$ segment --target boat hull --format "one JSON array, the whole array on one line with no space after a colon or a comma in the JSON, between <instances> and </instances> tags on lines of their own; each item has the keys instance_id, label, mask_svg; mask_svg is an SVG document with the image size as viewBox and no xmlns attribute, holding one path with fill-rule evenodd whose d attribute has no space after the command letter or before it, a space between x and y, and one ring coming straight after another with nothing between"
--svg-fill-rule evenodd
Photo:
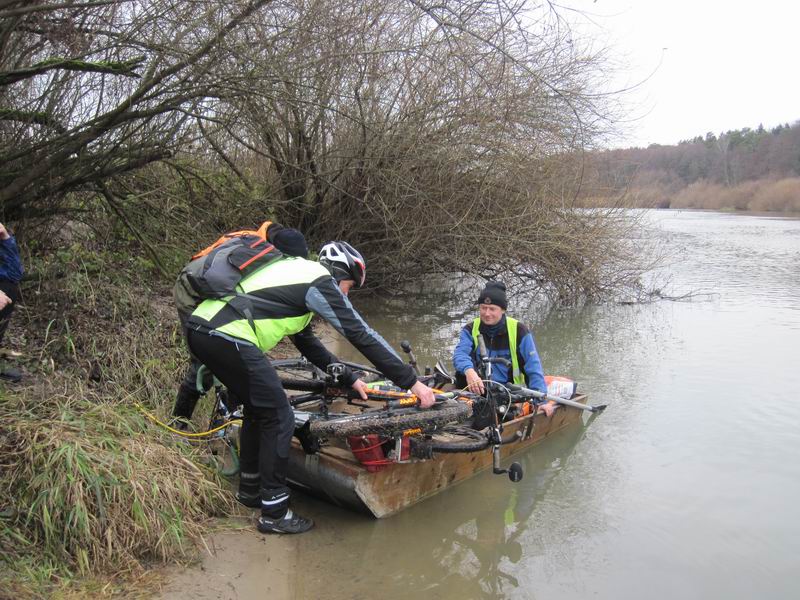
<instances>
[{"instance_id":1,"label":"boat hull","mask_svg":"<svg viewBox=\"0 0 800 600\"><path fill-rule=\"evenodd\" d=\"M378 471L370 471L358 462L351 452L344 447L326 446L317 454L307 455L294 439L289 459L288 477L292 485L340 506L370 514L377 518L387 517L459 483L492 466L492 448L469 453L438 454L429 459L390 464ZM550 418L542 413L528 415L505 423L502 438L515 440L501 446L501 458L507 459L524 451L558 431L581 421L583 411L576 408L560 406ZM588 400L585 394L573 399L583 404Z\"/></svg>"}]
</instances>

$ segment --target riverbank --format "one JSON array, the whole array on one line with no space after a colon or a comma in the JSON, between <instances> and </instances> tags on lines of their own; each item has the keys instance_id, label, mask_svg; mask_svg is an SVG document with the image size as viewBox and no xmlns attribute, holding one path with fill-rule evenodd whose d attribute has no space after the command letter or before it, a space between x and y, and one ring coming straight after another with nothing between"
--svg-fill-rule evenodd
<instances>
[{"instance_id":1,"label":"riverbank","mask_svg":"<svg viewBox=\"0 0 800 600\"><path fill-rule=\"evenodd\" d=\"M30 246L25 247L28 276L22 283L23 300L12 318L4 343L15 355L11 360L24 374L20 384L0 384L0 598L108 597L135 587L156 566L194 559L215 517L233 515L237 509L228 483L208 463L205 444L186 444L148 420L145 411L168 422L177 387L188 362L167 282L135 260L123 248L95 247L87 240L62 251L36 254ZM212 400L206 397L195 410L195 427L200 431L207 422Z\"/></svg>"},{"instance_id":2,"label":"riverbank","mask_svg":"<svg viewBox=\"0 0 800 600\"><path fill-rule=\"evenodd\" d=\"M217 520L218 530L207 535L199 546L196 560L186 565L175 565L158 569L150 586L155 600L227 600L233 598L272 598L279 600L318 598L320 589L326 589L326 598L351 598L348 578L341 579L337 574L342 566L359 560L358 556L344 552L340 542L348 537L349 530L372 526L373 518L338 509L295 490L292 496L292 507L300 514L314 519L316 525L311 531L298 535L267 535L259 533L254 526L258 512L242 510L237 516Z\"/></svg>"},{"instance_id":3,"label":"riverbank","mask_svg":"<svg viewBox=\"0 0 800 600\"><path fill-rule=\"evenodd\" d=\"M171 284L131 259L123 248L94 247L86 241L58 253L35 254L26 246L28 277L22 284L24 300L15 312L5 339L5 347L15 350L11 359L24 375L16 385L0 382L0 594L0 598L107 597L137 589L150 580L151 571L165 565L192 560L205 548L209 530L231 524L213 519L238 514L230 483L209 467L206 444L186 444L151 422L144 412L168 422L177 389L188 361L171 298ZM200 401L194 413L195 429L203 430L211 411L210 396ZM271 352L274 358L296 353L288 341Z\"/></svg>"},{"instance_id":4,"label":"riverbank","mask_svg":"<svg viewBox=\"0 0 800 600\"><path fill-rule=\"evenodd\" d=\"M371 520L321 503L303 509L318 522L315 530L290 540L299 566L288 598L363 599L453 598L605 600L725 598L731 600L794 598L796 590L795 566L800 532L793 510L800 499L800 466L790 458L800 451L799 405L774 390L796 390L800 379L792 361L800 325L800 218L673 210L648 212L652 236L669 241L677 259L664 268L671 277L670 296L698 293L683 300L630 304L607 304L553 311L538 317L518 304L512 310L533 329L546 372L571 376L597 402L609 407L583 431L564 431L519 457L526 475L517 485L488 472L387 519ZM368 323L390 340L409 338L421 365L449 354L462 318L456 303L416 297L409 312L409 302L358 302ZM261 562L241 574L264 584L266 555Z\"/></svg>"},{"instance_id":5,"label":"riverbank","mask_svg":"<svg viewBox=\"0 0 800 600\"><path fill-rule=\"evenodd\" d=\"M298 575L297 546L303 539L286 536L267 536L259 533L253 526L254 519L248 516L238 519L233 523L227 523L225 527L235 527L235 531L223 531L209 536L202 547L197 561L187 567L177 566L159 569L157 573L160 590L153 596L165 600L222 600L232 598L252 598L263 597L286 599L293 597L294 581Z\"/></svg>"}]
</instances>

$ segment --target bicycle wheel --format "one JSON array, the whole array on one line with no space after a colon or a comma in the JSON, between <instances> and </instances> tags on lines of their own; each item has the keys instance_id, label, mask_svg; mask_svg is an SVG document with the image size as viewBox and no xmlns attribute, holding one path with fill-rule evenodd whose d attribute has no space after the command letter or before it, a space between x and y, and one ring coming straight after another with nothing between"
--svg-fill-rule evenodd
<instances>
[{"instance_id":1,"label":"bicycle wheel","mask_svg":"<svg viewBox=\"0 0 800 600\"><path fill-rule=\"evenodd\" d=\"M276 371L283 388L289 390L320 393L324 391L326 373L302 357L297 358L271 360L270 363Z\"/></svg>"},{"instance_id":2,"label":"bicycle wheel","mask_svg":"<svg viewBox=\"0 0 800 600\"><path fill-rule=\"evenodd\" d=\"M326 385L326 373L302 357L287 359L277 359L269 361L278 374L282 387L287 390L317 393L323 393ZM379 372L372 368L363 365L341 361L342 363L351 369L363 380L368 382L382 377Z\"/></svg>"},{"instance_id":3,"label":"bicycle wheel","mask_svg":"<svg viewBox=\"0 0 800 600\"><path fill-rule=\"evenodd\" d=\"M488 437L483 433L471 428L454 426L456 427L447 427L428 436L411 438L412 454L428 456L430 452L449 453L467 453L483 450L490 445Z\"/></svg>"},{"instance_id":4,"label":"bicycle wheel","mask_svg":"<svg viewBox=\"0 0 800 600\"><path fill-rule=\"evenodd\" d=\"M450 401L427 410L422 410L415 408L399 409L390 411L379 410L353 415L339 416L326 420L321 419L312 421L309 429L313 435L320 437L345 437L357 435L364 435L372 433L392 436L408 429L418 428L429 431L438 429L448 424L460 422L468 418L470 414L470 408L467 404L456 401Z\"/></svg>"}]
</instances>

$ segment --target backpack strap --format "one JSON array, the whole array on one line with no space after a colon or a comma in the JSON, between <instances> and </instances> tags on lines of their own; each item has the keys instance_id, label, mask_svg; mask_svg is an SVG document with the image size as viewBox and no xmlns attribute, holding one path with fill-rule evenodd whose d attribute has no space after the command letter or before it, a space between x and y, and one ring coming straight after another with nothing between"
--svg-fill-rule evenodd
<instances>
[{"instance_id":1,"label":"backpack strap","mask_svg":"<svg viewBox=\"0 0 800 600\"><path fill-rule=\"evenodd\" d=\"M284 316L295 316L293 315L285 315L286 307L281 303L257 297L257 296L241 292L234 292L231 299L226 302L229 306L240 315L247 320L254 333L257 337L257 332L253 314L254 304L261 306L276 313L275 318L280 318Z\"/></svg>"},{"instance_id":2,"label":"backpack strap","mask_svg":"<svg viewBox=\"0 0 800 600\"><path fill-rule=\"evenodd\" d=\"M256 337L257 335L257 331L254 319L252 301L246 294L240 293L235 293L234 297L226 303L229 306L247 320Z\"/></svg>"},{"instance_id":3,"label":"backpack strap","mask_svg":"<svg viewBox=\"0 0 800 600\"><path fill-rule=\"evenodd\" d=\"M264 238L266 241L268 238L268 230L272 223L271 221L265 221L260 226L257 231L257 235Z\"/></svg>"}]
</instances>

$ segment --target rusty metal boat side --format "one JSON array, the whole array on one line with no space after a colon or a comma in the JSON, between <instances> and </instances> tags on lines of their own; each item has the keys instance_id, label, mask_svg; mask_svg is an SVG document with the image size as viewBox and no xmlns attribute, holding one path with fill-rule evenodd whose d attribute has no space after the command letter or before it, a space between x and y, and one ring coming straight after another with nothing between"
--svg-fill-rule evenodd
<instances>
[{"instance_id":1,"label":"rusty metal boat side","mask_svg":"<svg viewBox=\"0 0 800 600\"><path fill-rule=\"evenodd\" d=\"M377 518L387 517L459 483L492 466L491 448L469 453L437 454L431 459L390 464L378 471L368 471L346 447L326 446L318 454L307 455L294 439L289 459L289 480L293 485L340 506L371 514ZM575 408L560 406L550 418L541 413L527 415L504 424L503 438L514 440L500 447L503 460L522 452L558 431L580 421L583 411ZM587 396L581 395L572 399L586 405Z\"/></svg>"}]
</instances>

